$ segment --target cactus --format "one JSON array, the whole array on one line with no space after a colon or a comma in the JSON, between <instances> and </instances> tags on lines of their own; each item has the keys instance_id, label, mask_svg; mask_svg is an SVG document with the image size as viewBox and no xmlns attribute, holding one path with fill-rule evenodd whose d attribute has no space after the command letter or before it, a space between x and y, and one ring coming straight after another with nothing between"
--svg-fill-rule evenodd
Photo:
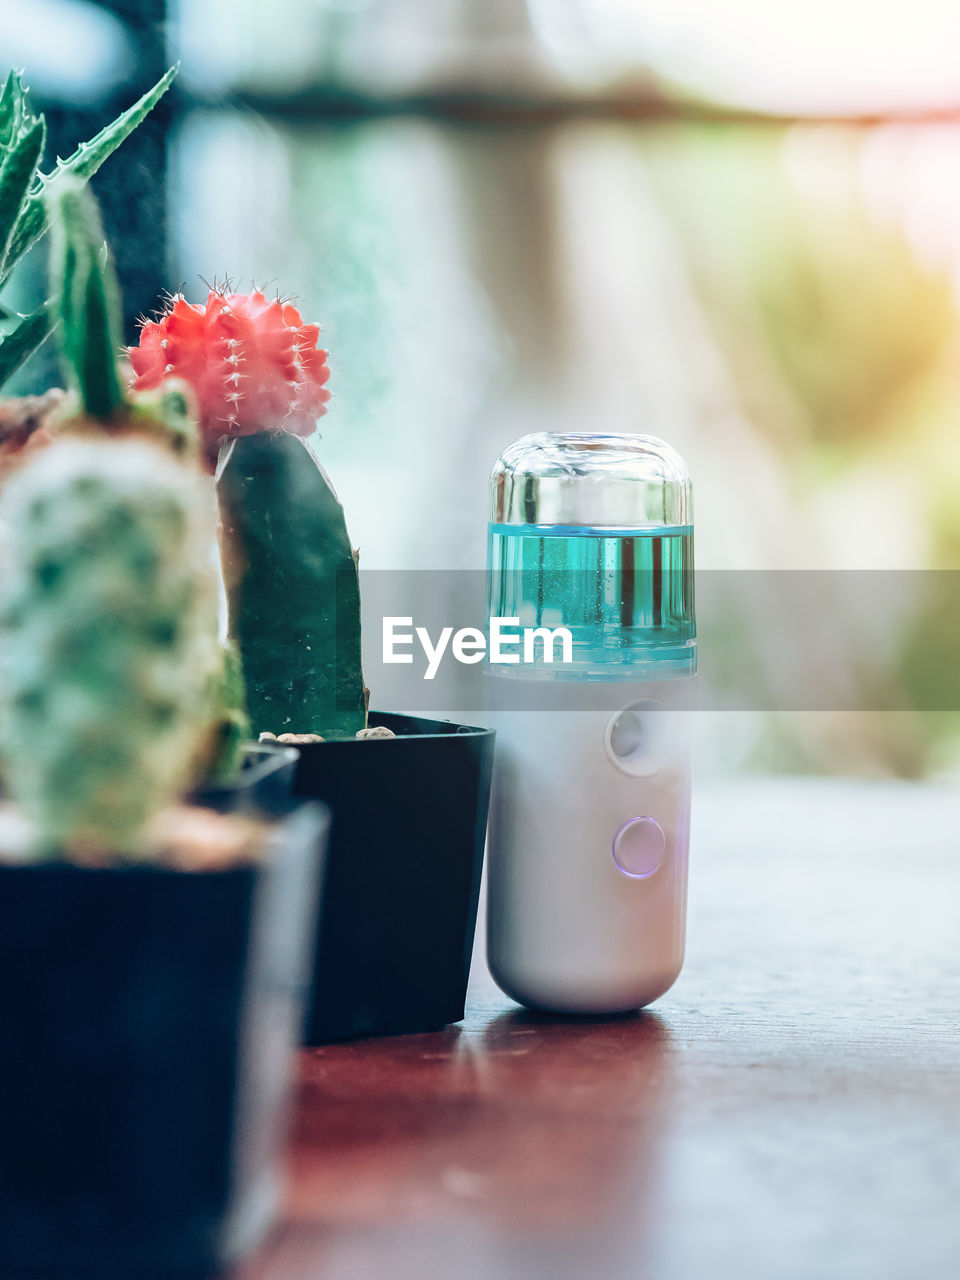
<instances>
[{"instance_id":1,"label":"cactus","mask_svg":"<svg viewBox=\"0 0 960 1280\"><path fill-rule=\"evenodd\" d=\"M138 346L129 350L138 389L155 388L172 373L190 384L196 394L207 463L213 470L222 438L280 430L300 436L312 435L328 401L326 352L318 348L319 329L314 325L304 325L297 309L278 300L270 303L261 292L244 295L212 289L204 306L188 304L182 297L171 298L168 311L157 320L143 323Z\"/></svg>"},{"instance_id":2,"label":"cactus","mask_svg":"<svg viewBox=\"0 0 960 1280\"><path fill-rule=\"evenodd\" d=\"M213 520L200 478L159 446L143 440L70 440L51 445L11 476L0 498L3 568L0 578L0 750L6 787L30 822L38 852L106 850L132 858L145 856L145 832L152 817L182 792L211 720L209 693L218 658L216 588L209 562Z\"/></svg>"},{"instance_id":3,"label":"cactus","mask_svg":"<svg viewBox=\"0 0 960 1280\"><path fill-rule=\"evenodd\" d=\"M60 318L60 344L73 394L48 419L55 433L146 435L170 447L176 453L191 460L199 449L193 393L183 381L166 377L156 390L129 395L122 386L117 359L120 348L120 294L95 199L84 184L66 175L46 195L51 232L50 285L51 304ZM249 736L239 658L230 646L225 646L208 690L214 718L197 767L198 777L232 776L239 764L243 740Z\"/></svg>"},{"instance_id":4,"label":"cactus","mask_svg":"<svg viewBox=\"0 0 960 1280\"><path fill-rule=\"evenodd\" d=\"M46 230L45 196L49 188L68 176L85 182L141 123L170 86L178 70L172 66L154 87L87 143L82 143L70 158L58 162L54 172L45 176L39 169L45 141L45 118L32 112L19 75L11 70L0 94L0 289L6 282L13 268ZM51 316L46 304L20 320L12 330L0 336L0 387L51 332Z\"/></svg>"},{"instance_id":5,"label":"cactus","mask_svg":"<svg viewBox=\"0 0 960 1280\"><path fill-rule=\"evenodd\" d=\"M289 434L260 434L233 440L225 446L217 476L223 568L229 603L231 632L242 654L249 718L256 731L319 733L325 738L352 737L366 725L366 698L361 666L360 603L358 573L346 527L343 509L307 442Z\"/></svg>"},{"instance_id":6,"label":"cactus","mask_svg":"<svg viewBox=\"0 0 960 1280\"><path fill-rule=\"evenodd\" d=\"M243 295L213 290L203 307L178 298L162 318L144 325L139 346L129 352L140 389L156 388L170 372L191 383L198 401L205 456L211 465L218 455L217 486L221 517L221 550L230 614L230 631L241 652L250 719L256 732L301 731L329 737L352 737L366 724L366 696L361 667L359 579L341 505L305 436L312 433L329 397L325 384L329 373L316 326L304 324L295 307L267 301L262 293Z\"/></svg>"},{"instance_id":7,"label":"cactus","mask_svg":"<svg viewBox=\"0 0 960 1280\"><path fill-rule=\"evenodd\" d=\"M155 391L130 397L123 387L118 368L118 354L121 348L120 295L95 199L84 184L66 176L52 186L46 197L51 228L50 281L51 307L58 318L60 343L73 398L58 410L54 420L56 428L122 434L133 432L155 436L181 454L196 452L198 439L191 389L178 379L165 379Z\"/></svg>"},{"instance_id":8,"label":"cactus","mask_svg":"<svg viewBox=\"0 0 960 1280\"><path fill-rule=\"evenodd\" d=\"M51 294L62 328L60 339L62 353L87 415L107 420L127 404L118 374L117 357L121 327L119 290L109 257L96 202L81 182L65 178L51 189L47 199L52 227L50 260Z\"/></svg>"}]
</instances>

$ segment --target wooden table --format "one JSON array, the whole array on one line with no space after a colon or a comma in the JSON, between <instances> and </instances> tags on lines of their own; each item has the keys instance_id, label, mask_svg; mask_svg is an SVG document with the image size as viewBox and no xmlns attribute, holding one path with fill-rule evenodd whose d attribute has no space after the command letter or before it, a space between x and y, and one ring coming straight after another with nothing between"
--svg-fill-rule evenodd
<instances>
[{"instance_id":1,"label":"wooden table","mask_svg":"<svg viewBox=\"0 0 960 1280\"><path fill-rule=\"evenodd\" d=\"M677 986L648 1013L607 1021L561 1021L526 1014L498 993L479 965L464 1023L436 1034L331 1046L302 1054L290 1193L284 1221L268 1245L236 1280L594 1280L725 1280L942 1280L960 1278L960 795L947 787L782 779L702 788L696 802L687 967Z\"/></svg>"}]
</instances>

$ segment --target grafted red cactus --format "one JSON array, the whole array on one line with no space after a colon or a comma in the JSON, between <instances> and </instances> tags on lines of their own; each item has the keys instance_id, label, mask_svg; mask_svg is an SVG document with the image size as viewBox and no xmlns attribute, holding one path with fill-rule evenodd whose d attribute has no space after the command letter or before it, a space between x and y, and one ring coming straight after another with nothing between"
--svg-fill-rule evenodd
<instances>
[{"instance_id":1,"label":"grafted red cactus","mask_svg":"<svg viewBox=\"0 0 960 1280\"><path fill-rule=\"evenodd\" d=\"M205 305L191 304L181 297L172 301L171 309L158 320L143 324L139 345L128 350L138 389L156 388L165 377L176 375L190 383L196 393L206 456L214 463L220 439L277 429L301 436L310 436L329 399L327 353L318 347L319 327L305 324L295 306L267 299L262 292L242 294L211 290Z\"/></svg>"},{"instance_id":2,"label":"grafted red cactus","mask_svg":"<svg viewBox=\"0 0 960 1280\"><path fill-rule=\"evenodd\" d=\"M221 452L217 474L222 559L230 616L230 634L241 653L249 717L256 731L306 731L328 737L352 737L366 725L366 695L361 666L361 625L358 572L341 505L307 440L328 400L326 352L318 348L319 327L304 324L295 307L266 299L262 293L238 294L214 289L203 306L175 298L165 316L143 325L139 347L129 350L138 389L152 388L173 374L194 388L207 462L216 464L221 440L241 436Z\"/></svg>"}]
</instances>

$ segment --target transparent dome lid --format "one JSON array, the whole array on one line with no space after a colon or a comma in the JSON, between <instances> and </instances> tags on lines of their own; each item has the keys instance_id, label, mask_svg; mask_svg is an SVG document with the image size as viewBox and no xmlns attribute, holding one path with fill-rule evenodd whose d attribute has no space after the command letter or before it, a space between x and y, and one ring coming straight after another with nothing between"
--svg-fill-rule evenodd
<instances>
[{"instance_id":1,"label":"transparent dome lid","mask_svg":"<svg viewBox=\"0 0 960 1280\"><path fill-rule=\"evenodd\" d=\"M655 436L581 433L537 433L520 438L504 451L492 471L490 486L490 520L493 525L583 527L610 530L669 528L682 529L693 525L691 476L679 452Z\"/></svg>"},{"instance_id":2,"label":"transparent dome lid","mask_svg":"<svg viewBox=\"0 0 960 1280\"><path fill-rule=\"evenodd\" d=\"M570 634L573 658L562 666L545 659L513 666L507 675L551 679L646 679L692 674L696 668L691 477L683 460L671 446L653 436L574 434L530 434L505 449L491 476L491 516L488 541L488 589L490 617L518 619L523 627L564 627Z\"/></svg>"}]
</instances>

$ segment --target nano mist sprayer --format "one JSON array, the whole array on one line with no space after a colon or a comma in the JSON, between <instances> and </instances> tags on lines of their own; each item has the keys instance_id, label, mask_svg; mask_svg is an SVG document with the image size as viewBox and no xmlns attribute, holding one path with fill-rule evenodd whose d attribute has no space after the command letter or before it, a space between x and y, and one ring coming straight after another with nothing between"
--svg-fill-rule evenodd
<instances>
[{"instance_id":1,"label":"nano mist sprayer","mask_svg":"<svg viewBox=\"0 0 960 1280\"><path fill-rule=\"evenodd\" d=\"M529 632L545 629L525 661L490 662L485 677L498 742L489 849L488 959L493 976L506 993L528 1006L556 1012L602 1015L642 1007L666 992L680 972L684 951L690 807L689 713L696 663L693 581L692 483L686 465L673 447L652 436L536 433L507 447L492 472L488 562L490 617L515 619ZM570 635L563 655L561 627Z\"/></svg>"}]
</instances>

